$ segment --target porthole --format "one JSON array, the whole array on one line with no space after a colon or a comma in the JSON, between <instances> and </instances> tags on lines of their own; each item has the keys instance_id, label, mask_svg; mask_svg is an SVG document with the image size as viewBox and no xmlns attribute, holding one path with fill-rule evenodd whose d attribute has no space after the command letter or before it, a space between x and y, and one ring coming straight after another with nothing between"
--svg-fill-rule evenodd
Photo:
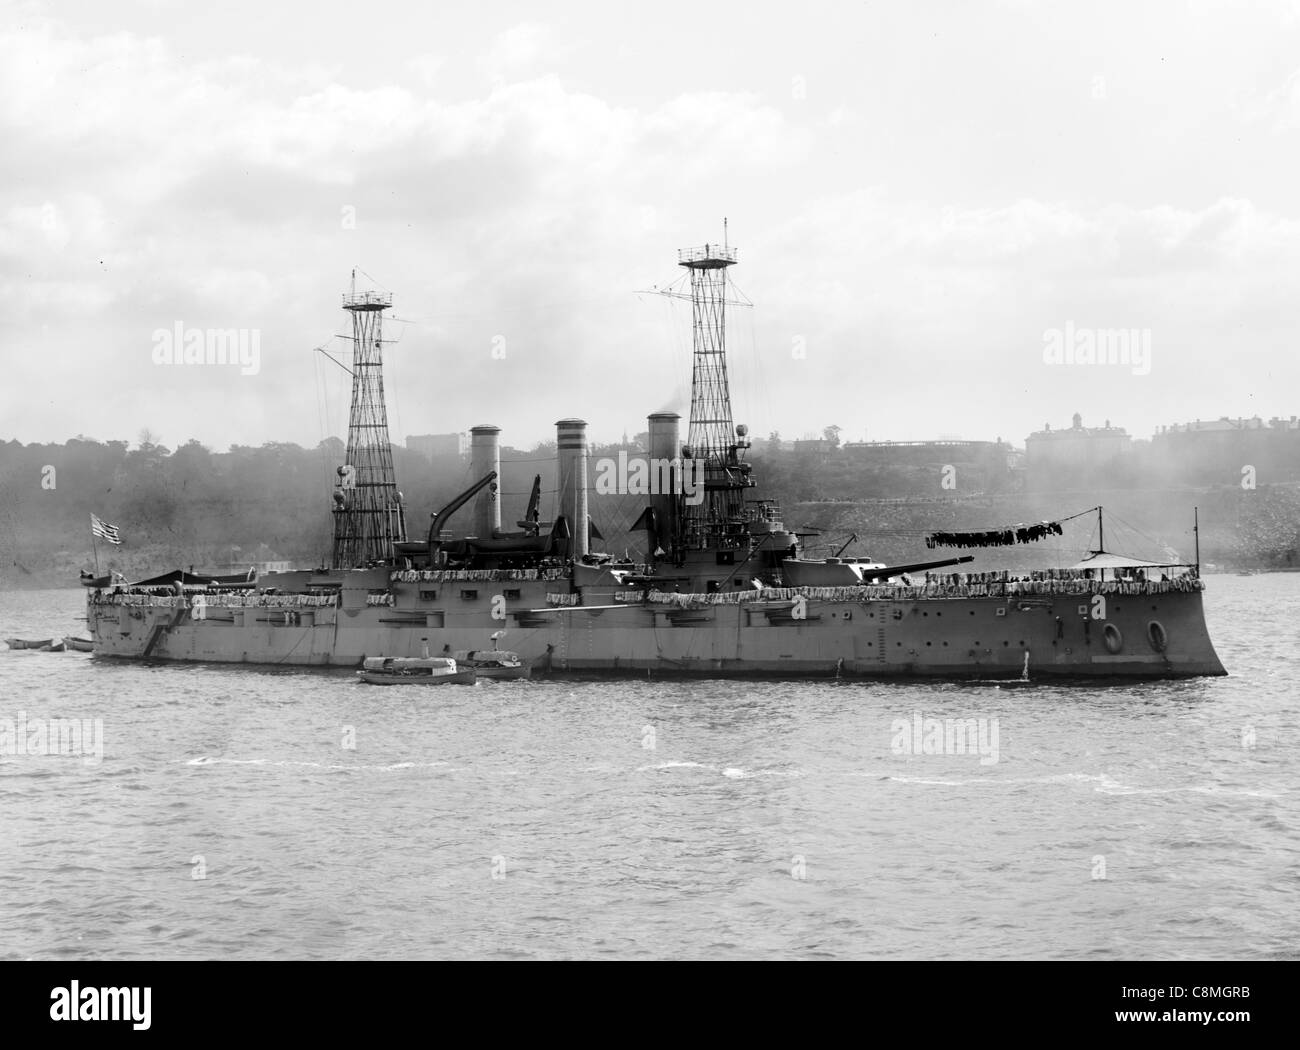
<instances>
[{"instance_id":1,"label":"porthole","mask_svg":"<svg viewBox=\"0 0 1300 1050\"><path fill-rule=\"evenodd\" d=\"M1149 643L1156 652L1164 652L1168 644L1168 638L1166 630L1159 621L1152 620L1148 623L1147 630L1147 635Z\"/></svg>"}]
</instances>

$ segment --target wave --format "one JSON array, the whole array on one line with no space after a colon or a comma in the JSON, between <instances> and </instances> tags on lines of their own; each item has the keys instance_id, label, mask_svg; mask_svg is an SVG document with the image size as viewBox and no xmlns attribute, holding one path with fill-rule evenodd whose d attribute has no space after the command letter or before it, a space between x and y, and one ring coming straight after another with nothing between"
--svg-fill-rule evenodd
<instances>
[{"instance_id":1,"label":"wave","mask_svg":"<svg viewBox=\"0 0 1300 1050\"><path fill-rule=\"evenodd\" d=\"M432 768L445 766L449 763L438 761L421 763L406 761L383 765L365 764L344 764L291 760L245 759L203 756L189 759L174 759L170 764L183 764L193 767L224 764L237 765L253 765L273 767L293 767L348 771L396 771L417 768Z\"/></svg>"},{"instance_id":2,"label":"wave","mask_svg":"<svg viewBox=\"0 0 1300 1050\"><path fill-rule=\"evenodd\" d=\"M1166 787L1150 787L1123 783L1103 774L1068 773L1033 777L1003 778L992 776L965 778L944 778L885 775L882 779L903 783L958 787L963 786L1013 787L1032 785L1074 783L1092 784L1095 792L1119 795L1155 795L1185 792L1218 795L1269 798L1275 798L1287 792L1275 792L1227 788L1212 784L1197 784Z\"/></svg>"}]
</instances>

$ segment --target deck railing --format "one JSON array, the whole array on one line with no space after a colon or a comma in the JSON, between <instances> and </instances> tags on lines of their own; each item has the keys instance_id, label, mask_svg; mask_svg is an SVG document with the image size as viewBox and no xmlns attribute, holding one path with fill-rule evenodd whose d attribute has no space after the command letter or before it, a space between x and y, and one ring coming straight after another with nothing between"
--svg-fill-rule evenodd
<instances>
[{"instance_id":1,"label":"deck railing","mask_svg":"<svg viewBox=\"0 0 1300 1050\"><path fill-rule=\"evenodd\" d=\"M399 570L392 573L389 581L393 583L438 582L511 582L565 579L569 575L566 568L538 570L534 569L524 570L490 569L466 570Z\"/></svg>"},{"instance_id":2,"label":"deck railing","mask_svg":"<svg viewBox=\"0 0 1300 1050\"><path fill-rule=\"evenodd\" d=\"M221 592L184 595L119 592L92 592L89 597L90 604L129 607L172 608L268 608L293 609L333 607L338 604L338 594L321 595L299 594L275 595L250 595Z\"/></svg>"},{"instance_id":3,"label":"deck railing","mask_svg":"<svg viewBox=\"0 0 1300 1050\"><path fill-rule=\"evenodd\" d=\"M1203 582L1190 574L1166 580L1148 581L1103 581L1086 579L1016 580L981 582L933 583L918 585L888 584L830 587L809 587L749 589L729 592L687 594L649 590L646 601L684 608L694 605L724 605L793 600L798 597L814 600L837 602L859 602L875 600L900 601L969 598L1085 597L1098 594L1139 596L1170 593L1189 593L1203 590Z\"/></svg>"}]
</instances>

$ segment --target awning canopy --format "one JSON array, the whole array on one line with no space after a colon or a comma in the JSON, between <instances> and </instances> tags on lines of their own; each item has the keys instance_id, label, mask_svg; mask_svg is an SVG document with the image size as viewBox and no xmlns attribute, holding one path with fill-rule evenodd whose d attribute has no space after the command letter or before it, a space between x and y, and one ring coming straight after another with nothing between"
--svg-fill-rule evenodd
<instances>
[{"instance_id":1,"label":"awning canopy","mask_svg":"<svg viewBox=\"0 0 1300 1050\"><path fill-rule=\"evenodd\" d=\"M1076 570L1083 569L1151 568L1164 568L1178 566L1182 563L1164 562L1152 562L1106 552L1092 552L1078 563L1069 567Z\"/></svg>"},{"instance_id":2,"label":"awning canopy","mask_svg":"<svg viewBox=\"0 0 1300 1050\"><path fill-rule=\"evenodd\" d=\"M152 587L171 586L178 582L185 586L214 587L243 587L254 586L256 573L251 569L245 574L222 575L210 574L192 574L178 569L159 576L133 583L130 587Z\"/></svg>"}]
</instances>

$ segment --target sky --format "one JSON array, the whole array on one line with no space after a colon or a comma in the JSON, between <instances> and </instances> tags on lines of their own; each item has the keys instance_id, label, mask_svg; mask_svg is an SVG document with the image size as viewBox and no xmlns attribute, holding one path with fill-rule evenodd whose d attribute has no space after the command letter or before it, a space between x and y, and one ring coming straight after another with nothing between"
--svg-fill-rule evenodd
<instances>
[{"instance_id":1,"label":"sky","mask_svg":"<svg viewBox=\"0 0 1300 1050\"><path fill-rule=\"evenodd\" d=\"M230 446L345 436L348 375L315 348L347 363L349 320L339 306L351 283L392 293L384 353L392 438L496 424L517 448L554 438L554 421L579 415L602 443L644 430L648 412L689 409L690 305L653 293L678 281L677 250L728 237L739 259L727 327L734 416L756 436L804 437L836 424L845 440L1006 439L1018 444L1045 424L1123 425L1137 438L1184 420L1300 414L1300 0L1105 2L515 4L152 2L9 3L0 8L0 281L9 315L0 330L0 439L42 443L84 437ZM245 363L167 363L171 342L233 329L245 335Z\"/></svg>"}]
</instances>

